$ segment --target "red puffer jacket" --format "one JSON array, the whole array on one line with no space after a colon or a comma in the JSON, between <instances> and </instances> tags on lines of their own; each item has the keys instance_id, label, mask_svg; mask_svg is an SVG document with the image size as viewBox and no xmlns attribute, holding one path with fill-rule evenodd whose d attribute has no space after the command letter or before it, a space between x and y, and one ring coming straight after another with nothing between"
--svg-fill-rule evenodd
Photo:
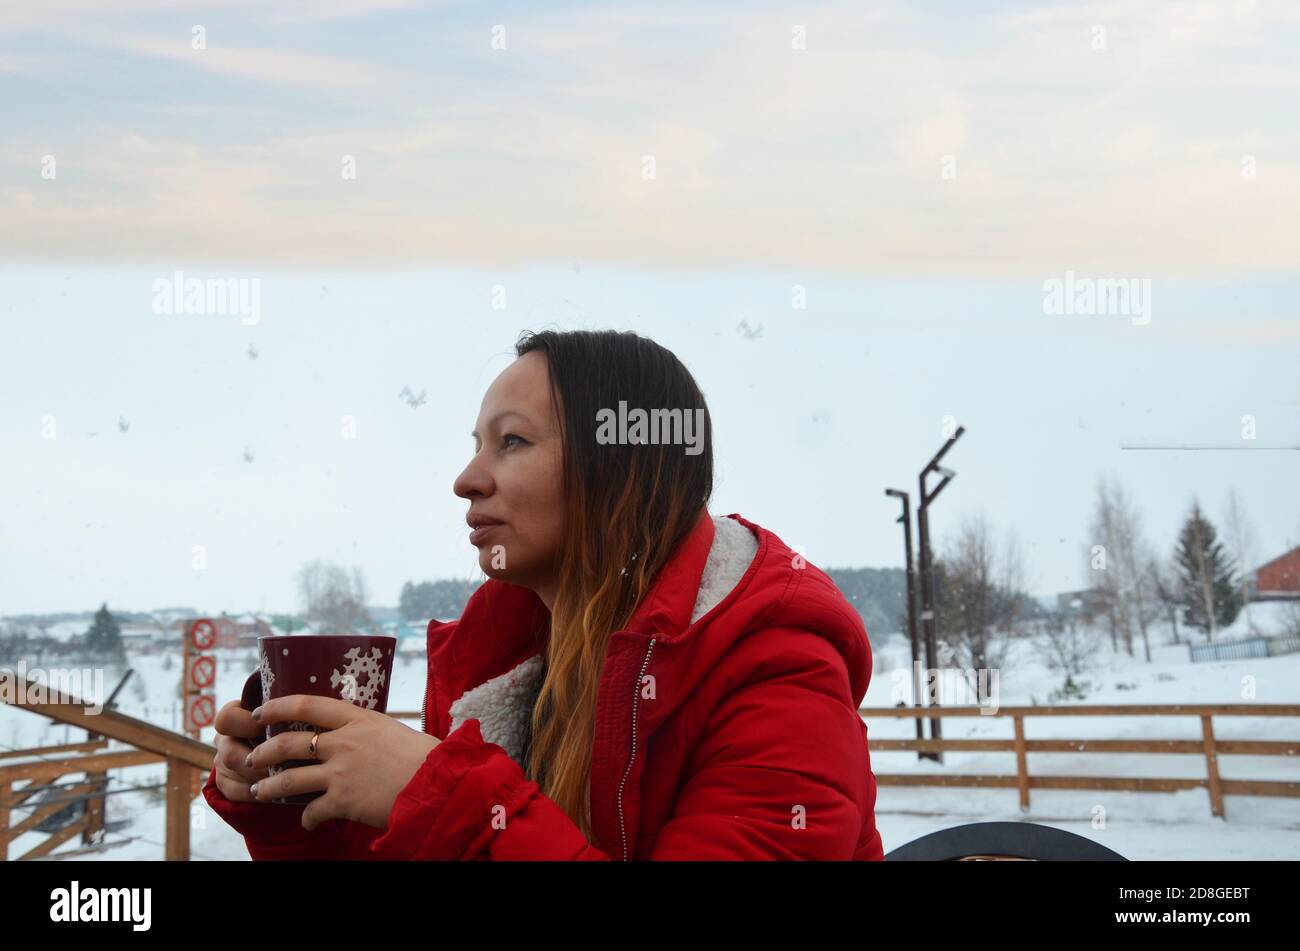
<instances>
[{"instance_id":1,"label":"red puffer jacket","mask_svg":"<svg viewBox=\"0 0 1300 951\"><path fill-rule=\"evenodd\" d=\"M548 612L533 591L492 579L479 586L458 621L429 623L425 731L444 737L397 797L385 831L340 818L308 832L300 826L302 806L229 802L215 786L215 767L202 793L215 811L244 836L253 859L588 860L667 859L884 859L874 816L876 785L870 766L866 727L858 712L871 676L871 651L863 621L827 576L770 532L734 514L716 521L705 512L662 570L627 626L610 638L599 685L590 784L592 840L526 776L519 763L545 643Z\"/></svg>"}]
</instances>

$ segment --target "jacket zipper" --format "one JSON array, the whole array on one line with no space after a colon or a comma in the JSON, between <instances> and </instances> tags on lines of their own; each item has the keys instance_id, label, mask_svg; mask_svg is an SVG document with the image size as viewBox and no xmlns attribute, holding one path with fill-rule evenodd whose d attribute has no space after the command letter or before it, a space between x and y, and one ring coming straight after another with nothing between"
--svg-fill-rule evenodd
<instances>
[{"instance_id":1,"label":"jacket zipper","mask_svg":"<svg viewBox=\"0 0 1300 951\"><path fill-rule=\"evenodd\" d=\"M426 689L422 704L420 719L422 733L427 733L427 712L429 701L430 684L426 681ZM428 674L426 678L428 682Z\"/></svg>"},{"instance_id":2,"label":"jacket zipper","mask_svg":"<svg viewBox=\"0 0 1300 951\"><path fill-rule=\"evenodd\" d=\"M646 671L656 639L651 638L634 686L631 754L618 790L618 807L620 831L624 861L628 861L628 850L623 802L623 791L628 777L636 757L637 729L641 683Z\"/></svg>"}]
</instances>

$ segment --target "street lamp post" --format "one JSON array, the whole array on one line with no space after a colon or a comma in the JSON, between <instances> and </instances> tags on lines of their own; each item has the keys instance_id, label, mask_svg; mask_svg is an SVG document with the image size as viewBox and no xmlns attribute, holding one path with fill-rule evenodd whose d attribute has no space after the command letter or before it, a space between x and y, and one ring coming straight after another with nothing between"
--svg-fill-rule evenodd
<instances>
[{"instance_id":1,"label":"street lamp post","mask_svg":"<svg viewBox=\"0 0 1300 951\"><path fill-rule=\"evenodd\" d=\"M906 492L898 489L886 489L884 494L901 499L902 513L897 521L903 523L904 533L907 603L907 622L911 651L911 664L913 684L913 706L919 705L921 685L918 664L918 635L916 623L916 604L911 527L910 498ZM924 724L919 716L914 719L917 740L924 740ZM933 758L933 754L918 750L918 759Z\"/></svg>"},{"instance_id":2,"label":"street lamp post","mask_svg":"<svg viewBox=\"0 0 1300 951\"><path fill-rule=\"evenodd\" d=\"M928 676L937 676L932 567L932 558L928 520L929 508L943 489L957 474L951 470L939 466L939 462L964 432L964 426L959 426L955 433L922 470L918 478L920 504L918 510L918 519L920 554L921 622L925 641ZM935 717L930 719L930 738L937 740L941 739L941 718ZM932 473L940 475L943 479L932 492L927 489L926 480ZM943 764L942 751L935 751L935 761ZM936 693L930 705L939 706Z\"/></svg>"}]
</instances>

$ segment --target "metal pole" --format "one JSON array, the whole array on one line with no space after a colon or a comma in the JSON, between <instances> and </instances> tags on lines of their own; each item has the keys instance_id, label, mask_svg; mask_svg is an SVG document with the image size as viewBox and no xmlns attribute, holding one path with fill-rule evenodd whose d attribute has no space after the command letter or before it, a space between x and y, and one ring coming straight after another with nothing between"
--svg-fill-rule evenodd
<instances>
[{"instance_id":1,"label":"metal pole","mask_svg":"<svg viewBox=\"0 0 1300 951\"><path fill-rule=\"evenodd\" d=\"M920 554L921 621L925 645L927 676L931 676L936 669L935 660L934 616L928 517L928 510L923 501L918 510L918 519ZM930 739L941 739L941 719L930 718ZM936 751L926 755L942 765L942 751ZM925 472L920 477L921 498L925 500Z\"/></svg>"},{"instance_id":2,"label":"metal pole","mask_svg":"<svg viewBox=\"0 0 1300 951\"><path fill-rule=\"evenodd\" d=\"M932 556L928 520L929 507L956 473L940 468L939 463L953 445L964 433L964 426L959 426L954 434L922 470L918 478L920 501L918 512L918 523L920 542L921 599L922 603L921 618L925 641L928 672L937 672L936 662L935 613L932 567ZM930 718L930 739L942 740L941 717ZM932 493L927 491L926 480L933 471L944 476ZM936 751L933 757L938 764L943 762L942 751ZM931 706L938 706L937 693Z\"/></svg>"},{"instance_id":3,"label":"metal pole","mask_svg":"<svg viewBox=\"0 0 1300 951\"><path fill-rule=\"evenodd\" d=\"M920 680L918 648L918 635L916 619L916 598L911 525L910 498L907 493L896 489L885 489L886 494L900 499L902 504L902 516L897 520L903 524L904 532L907 599L907 624L911 651L913 690L913 706L920 706ZM920 717L915 717L914 722L917 740L924 740L924 725ZM926 758L927 754L918 749L918 759Z\"/></svg>"}]
</instances>

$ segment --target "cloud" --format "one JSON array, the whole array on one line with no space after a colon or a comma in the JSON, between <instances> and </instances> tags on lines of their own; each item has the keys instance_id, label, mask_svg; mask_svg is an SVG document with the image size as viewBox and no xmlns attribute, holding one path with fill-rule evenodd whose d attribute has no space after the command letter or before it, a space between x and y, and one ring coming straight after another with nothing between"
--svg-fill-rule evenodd
<instances>
[{"instance_id":1,"label":"cloud","mask_svg":"<svg viewBox=\"0 0 1300 951\"><path fill-rule=\"evenodd\" d=\"M190 33L170 37L88 31L77 34L78 41L87 46L112 50L136 56L167 60L245 80L306 87L323 91L352 91L384 83L391 84L414 81L414 77L365 61L323 56L295 51L242 48L226 46L214 41L202 49L192 49Z\"/></svg>"},{"instance_id":2,"label":"cloud","mask_svg":"<svg viewBox=\"0 0 1300 951\"><path fill-rule=\"evenodd\" d=\"M130 55L160 79L156 116L132 89L126 123L92 113L49 134L13 125L0 160L10 186L0 204L13 226L0 236L0 250L26 255L219 255L287 262L508 265L538 259L606 261L681 268L780 264L861 273L1041 276L1073 270L1126 276L1295 269L1300 246L1278 210L1300 200L1300 139L1286 119L1300 74L1286 59L1300 29L1300 14L1274 4L1181 5L1153 2L1089 4L990 12L823 4L788 12L759 6L744 15L705 5L670 14L635 6L568 17L533 9L509 13L507 50L489 49L485 24L449 18L430 27L430 46L385 45L382 30L366 32L367 44L339 42L308 50L294 31L267 30L256 47L189 49L187 35L77 29L74 40ZM199 100L165 84L180 62L231 82ZM60 180L40 181L33 162L59 141ZM356 156L357 180L340 178L341 156ZM231 125L240 115L280 117L275 124ZM56 93L94 80L53 76ZM1107 27L1105 49L1093 48L1094 24ZM795 25L804 28L806 50L791 46ZM654 156L656 177L643 177L643 157ZM379 15L396 3L370 3L364 8ZM949 154L957 176L942 174Z\"/></svg>"},{"instance_id":3,"label":"cloud","mask_svg":"<svg viewBox=\"0 0 1300 951\"><path fill-rule=\"evenodd\" d=\"M10 4L0 7L0 32L37 31L58 33L73 25L83 27L88 24L117 23L129 18L183 15L204 17L216 23L238 18L255 22L292 24L338 20L357 20L402 10L448 6L448 0L278 0L273 5L260 0L223 0L219 4L209 0L115 0L110 4L92 0L43 0L39 5Z\"/></svg>"}]
</instances>

